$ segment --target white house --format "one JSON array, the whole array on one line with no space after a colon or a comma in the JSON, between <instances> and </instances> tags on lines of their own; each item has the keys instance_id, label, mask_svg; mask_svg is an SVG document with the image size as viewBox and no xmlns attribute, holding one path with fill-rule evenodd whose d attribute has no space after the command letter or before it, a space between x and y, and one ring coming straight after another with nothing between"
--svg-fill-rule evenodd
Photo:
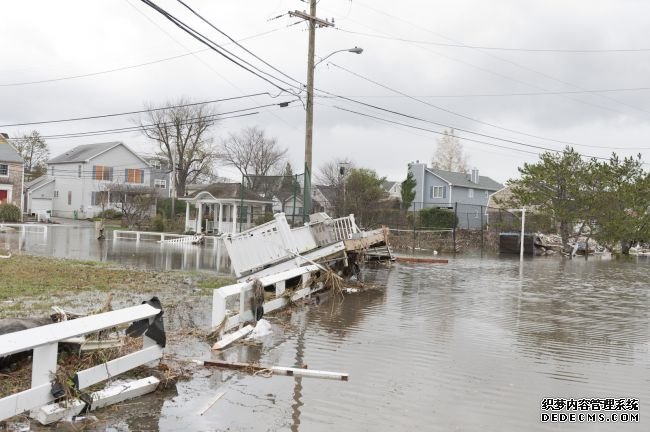
<instances>
[{"instance_id":1,"label":"white house","mask_svg":"<svg viewBox=\"0 0 650 432\"><path fill-rule=\"evenodd\" d=\"M105 208L111 207L110 188L116 185L124 185L146 188L150 187L150 168L147 162L121 142L108 142L78 146L48 161L47 175L35 180L28 185L26 195L28 212L33 213L50 210L53 216L73 218L86 218L95 216Z\"/></svg>"}]
</instances>

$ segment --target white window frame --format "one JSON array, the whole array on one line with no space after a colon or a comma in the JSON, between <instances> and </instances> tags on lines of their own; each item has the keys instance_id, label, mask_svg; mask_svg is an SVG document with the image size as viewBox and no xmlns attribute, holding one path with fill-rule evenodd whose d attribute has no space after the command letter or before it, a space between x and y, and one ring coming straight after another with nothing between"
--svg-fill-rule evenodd
<instances>
[{"instance_id":1,"label":"white window frame","mask_svg":"<svg viewBox=\"0 0 650 432\"><path fill-rule=\"evenodd\" d=\"M59 198L59 192L58 190L54 190L53 195L53 196L55 199Z\"/></svg>"},{"instance_id":2,"label":"white window frame","mask_svg":"<svg viewBox=\"0 0 650 432\"><path fill-rule=\"evenodd\" d=\"M444 196L444 186L431 186L430 193L430 198L443 198Z\"/></svg>"},{"instance_id":3,"label":"white window frame","mask_svg":"<svg viewBox=\"0 0 650 432\"><path fill-rule=\"evenodd\" d=\"M473 188L469 188L468 191L468 198L474 198L474 190Z\"/></svg>"},{"instance_id":4,"label":"white window frame","mask_svg":"<svg viewBox=\"0 0 650 432\"><path fill-rule=\"evenodd\" d=\"M485 190L485 197L488 198L489 198L490 193L489 192L488 190Z\"/></svg>"},{"instance_id":5,"label":"white window frame","mask_svg":"<svg viewBox=\"0 0 650 432\"><path fill-rule=\"evenodd\" d=\"M153 159L149 161L152 168L157 169L161 169L161 161L158 159Z\"/></svg>"},{"instance_id":6,"label":"white window frame","mask_svg":"<svg viewBox=\"0 0 650 432\"><path fill-rule=\"evenodd\" d=\"M154 182L154 186L155 188L166 189L166 180L164 179L155 179Z\"/></svg>"},{"instance_id":7,"label":"white window frame","mask_svg":"<svg viewBox=\"0 0 650 432\"><path fill-rule=\"evenodd\" d=\"M80 163L78 166L78 178L81 178L82 176L82 166Z\"/></svg>"},{"instance_id":8,"label":"white window frame","mask_svg":"<svg viewBox=\"0 0 650 432\"><path fill-rule=\"evenodd\" d=\"M7 164L0 164L0 167L5 167L6 173L4 174L0 174L0 177L8 177L9 175L9 165Z\"/></svg>"}]
</instances>

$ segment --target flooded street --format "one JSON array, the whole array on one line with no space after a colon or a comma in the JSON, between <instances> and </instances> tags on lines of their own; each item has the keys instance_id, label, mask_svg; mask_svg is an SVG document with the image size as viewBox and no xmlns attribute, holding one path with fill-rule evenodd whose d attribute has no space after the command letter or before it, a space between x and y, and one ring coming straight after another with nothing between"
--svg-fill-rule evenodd
<instances>
[{"instance_id":1,"label":"flooded street","mask_svg":"<svg viewBox=\"0 0 650 432\"><path fill-rule=\"evenodd\" d=\"M99 261L104 261L151 270L189 270L212 271L222 274L229 274L230 270L228 257L224 245L219 241L214 247L201 247L170 244L162 245L154 241L113 240L112 231L108 229L106 239L102 241L97 241L94 227L87 224L81 226L63 225L46 225L46 233L29 232L0 233L0 247L14 252L21 251L29 254L62 258Z\"/></svg>"},{"instance_id":2,"label":"flooded street","mask_svg":"<svg viewBox=\"0 0 650 432\"><path fill-rule=\"evenodd\" d=\"M447 431L648 430L647 404L650 400L650 320L647 276L648 261L535 259L525 262L521 275L517 260L460 258L445 265L398 265L365 273L380 288L346 296L344 301L333 299L318 306L308 306L272 319L275 333L261 344L237 345L214 358L286 366L307 364L309 368L350 373L350 382L284 377L255 377L224 370L204 369L187 382L178 383L175 394L155 400L161 416L132 412L122 425L125 430L158 429L164 431L186 430L289 431L385 431L408 430ZM628 397L640 399L640 422L625 424L576 423L568 425L540 423L540 401L545 397L584 398ZM203 416L197 414L221 391L225 396ZM184 355L210 357L207 346Z\"/></svg>"},{"instance_id":3,"label":"flooded street","mask_svg":"<svg viewBox=\"0 0 650 432\"><path fill-rule=\"evenodd\" d=\"M192 378L172 388L125 403L122 408L97 411L101 426L90 430L131 431L149 430L172 431L390 431L415 430L438 431L604 431L648 431L650 423L646 409L650 400L650 284L647 280L649 259L585 259L536 258L525 261L522 269L516 259L460 257L446 264L394 264L391 268L365 269L364 274L372 289L341 298L330 298L318 305L301 306L268 318L274 331L261 342L239 343L217 355L206 342L177 344L168 352L182 359L220 359L274 366L307 366L311 369L350 373L349 382L305 378L253 376L227 370L198 367ZM90 229L67 229L67 237L55 228L48 231L48 238L20 234L0 235L0 246L18 244L27 253L113 261L150 269L191 269L216 270L216 252L213 248L171 247L150 243L108 241L99 249ZM640 423L616 424L593 423L547 424L540 422L542 398L637 398L640 402ZM210 297L205 297L184 318L171 310L165 315L170 329L184 327L183 321L207 328L210 312ZM199 415L220 391L226 394L203 415ZM227 266L227 257L220 257L222 266Z\"/></svg>"}]
</instances>

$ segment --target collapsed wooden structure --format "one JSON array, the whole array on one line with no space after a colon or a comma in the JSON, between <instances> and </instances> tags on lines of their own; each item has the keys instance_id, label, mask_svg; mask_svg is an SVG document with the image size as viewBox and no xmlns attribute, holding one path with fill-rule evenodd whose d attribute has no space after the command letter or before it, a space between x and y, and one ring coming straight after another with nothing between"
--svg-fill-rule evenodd
<instances>
[{"instance_id":1,"label":"collapsed wooden structure","mask_svg":"<svg viewBox=\"0 0 650 432\"><path fill-rule=\"evenodd\" d=\"M254 328L246 324L257 320L261 308L262 313L268 313L305 298L310 298L318 292L331 286L334 281L360 273L359 267L367 251L380 246L385 252L379 258L386 260L393 260L388 243L388 230L383 228L365 232L359 229L354 220L354 215L333 219L321 212L310 216L310 223L291 229L283 213L277 213L272 221L240 233L227 235L223 237L231 262L232 268L238 278L238 283L216 289L213 293L212 327L219 337L212 349L223 349L236 340L245 336ZM255 291L261 289L265 295L260 299ZM316 295L314 301L319 302L320 298ZM372 254L377 260L378 254Z\"/></svg>"},{"instance_id":2,"label":"collapsed wooden structure","mask_svg":"<svg viewBox=\"0 0 650 432\"><path fill-rule=\"evenodd\" d=\"M162 357L166 339L162 322L162 309L158 300L155 296L151 301L132 307L50 324L0 335L0 357L6 357L14 354L32 350L32 371L31 388L10 395L0 399L0 421L30 411L30 416L44 424L55 422L67 416L77 415L84 410L91 410L112 404L150 392L157 388L159 380L153 376L138 380L115 384L102 390L91 393L80 399L65 399L64 384L56 380L59 344L76 340L81 336L94 333L128 323L132 323L125 333L132 336L143 336L142 348L120 357L86 369L77 371L72 380L75 392L84 395L83 391L97 384L114 378L136 367L157 361Z\"/></svg>"}]
</instances>

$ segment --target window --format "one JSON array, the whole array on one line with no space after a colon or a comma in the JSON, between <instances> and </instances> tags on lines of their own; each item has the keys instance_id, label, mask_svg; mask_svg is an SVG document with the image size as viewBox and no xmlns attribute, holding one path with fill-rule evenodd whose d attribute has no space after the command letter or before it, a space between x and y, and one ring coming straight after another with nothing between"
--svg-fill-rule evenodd
<instances>
[{"instance_id":1,"label":"window","mask_svg":"<svg viewBox=\"0 0 650 432\"><path fill-rule=\"evenodd\" d=\"M8 165L6 164L0 164L0 176L8 176Z\"/></svg>"},{"instance_id":2,"label":"window","mask_svg":"<svg viewBox=\"0 0 650 432\"><path fill-rule=\"evenodd\" d=\"M161 161L158 159L153 159L149 161L151 167L157 169L161 169Z\"/></svg>"},{"instance_id":3,"label":"window","mask_svg":"<svg viewBox=\"0 0 650 432\"><path fill-rule=\"evenodd\" d=\"M55 199L59 197L59 192L60 191L56 190L53 192L53 196Z\"/></svg>"},{"instance_id":4,"label":"window","mask_svg":"<svg viewBox=\"0 0 650 432\"><path fill-rule=\"evenodd\" d=\"M125 172L125 181L128 183L143 183L144 181L144 170L138 169L126 169Z\"/></svg>"},{"instance_id":5,"label":"window","mask_svg":"<svg viewBox=\"0 0 650 432\"><path fill-rule=\"evenodd\" d=\"M81 178L82 174L82 165L78 165L78 178Z\"/></svg>"},{"instance_id":6,"label":"window","mask_svg":"<svg viewBox=\"0 0 650 432\"><path fill-rule=\"evenodd\" d=\"M477 219L480 217L480 212L479 210L475 210L475 213L474 218Z\"/></svg>"},{"instance_id":7,"label":"window","mask_svg":"<svg viewBox=\"0 0 650 432\"><path fill-rule=\"evenodd\" d=\"M474 198L474 189L470 188L468 190L468 198Z\"/></svg>"},{"instance_id":8,"label":"window","mask_svg":"<svg viewBox=\"0 0 650 432\"><path fill-rule=\"evenodd\" d=\"M166 180L164 179L155 179L154 182L154 187L157 188L165 189L166 187Z\"/></svg>"},{"instance_id":9,"label":"window","mask_svg":"<svg viewBox=\"0 0 650 432\"><path fill-rule=\"evenodd\" d=\"M54 166L51 166L51 171L50 169L51 173L51 176L54 176L54 172L55 172Z\"/></svg>"},{"instance_id":10,"label":"window","mask_svg":"<svg viewBox=\"0 0 650 432\"><path fill-rule=\"evenodd\" d=\"M485 190L485 197L488 198L489 198L489 191L487 190Z\"/></svg>"},{"instance_id":11,"label":"window","mask_svg":"<svg viewBox=\"0 0 650 432\"><path fill-rule=\"evenodd\" d=\"M70 191L68 191L68 205L72 205L72 192Z\"/></svg>"},{"instance_id":12,"label":"window","mask_svg":"<svg viewBox=\"0 0 650 432\"><path fill-rule=\"evenodd\" d=\"M106 166L102 166L97 165L93 166L93 179L96 180L103 180L108 181L112 180L112 168Z\"/></svg>"},{"instance_id":13,"label":"window","mask_svg":"<svg viewBox=\"0 0 650 432\"><path fill-rule=\"evenodd\" d=\"M431 186L430 189L430 198L444 198L446 194L445 193L445 187L443 186Z\"/></svg>"}]
</instances>

